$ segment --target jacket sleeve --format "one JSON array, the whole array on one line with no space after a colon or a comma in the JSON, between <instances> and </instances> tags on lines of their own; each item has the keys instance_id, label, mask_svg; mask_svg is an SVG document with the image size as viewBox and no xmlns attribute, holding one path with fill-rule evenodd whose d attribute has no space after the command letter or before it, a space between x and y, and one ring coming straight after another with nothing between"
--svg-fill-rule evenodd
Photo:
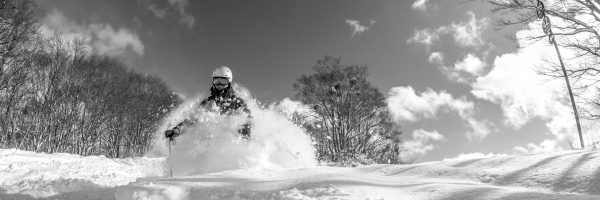
<instances>
[{"instance_id":1,"label":"jacket sleeve","mask_svg":"<svg viewBox=\"0 0 600 200\"><path fill-rule=\"evenodd\" d=\"M179 123L171 129L175 132L174 133L173 137L178 137L182 132L181 130L185 127L190 125L193 124L190 119L185 119L185 120Z\"/></svg>"},{"instance_id":2,"label":"jacket sleeve","mask_svg":"<svg viewBox=\"0 0 600 200\"><path fill-rule=\"evenodd\" d=\"M178 123L177 124L177 125L172 128L175 134L174 136L176 137L180 135L181 134L181 130L188 126L193 125L194 123L194 121L190 120L190 116L188 116L182 121ZM197 106L201 107L205 107L208 101L205 99Z\"/></svg>"}]
</instances>

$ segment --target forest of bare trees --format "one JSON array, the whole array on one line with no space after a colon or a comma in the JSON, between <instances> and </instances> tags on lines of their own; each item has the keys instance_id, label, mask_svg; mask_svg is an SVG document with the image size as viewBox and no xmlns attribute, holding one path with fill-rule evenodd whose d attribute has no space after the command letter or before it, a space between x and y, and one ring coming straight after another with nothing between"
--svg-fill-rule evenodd
<instances>
[{"instance_id":1,"label":"forest of bare trees","mask_svg":"<svg viewBox=\"0 0 600 200\"><path fill-rule=\"evenodd\" d=\"M392 122L387 109L384 95L367 81L368 67L356 65L343 65L340 58L324 57L313 67L314 73L309 75L304 75L297 80L294 86L296 93L296 98L304 104L309 105L314 112L314 120L304 120L302 124L316 142L317 156L319 160L346 163L354 162L367 163L400 163L404 162L400 156L400 129Z\"/></svg>"},{"instance_id":2,"label":"forest of bare trees","mask_svg":"<svg viewBox=\"0 0 600 200\"><path fill-rule=\"evenodd\" d=\"M0 148L13 148L41 152L65 152L83 155L105 155L111 157L139 156L149 149L153 141L155 129L167 113L181 101L160 78L141 74L130 69L119 59L87 51L76 41L66 41L57 36L52 37L43 35L38 31L39 20L43 13L34 0L8 0L0 3Z\"/></svg>"}]
</instances>

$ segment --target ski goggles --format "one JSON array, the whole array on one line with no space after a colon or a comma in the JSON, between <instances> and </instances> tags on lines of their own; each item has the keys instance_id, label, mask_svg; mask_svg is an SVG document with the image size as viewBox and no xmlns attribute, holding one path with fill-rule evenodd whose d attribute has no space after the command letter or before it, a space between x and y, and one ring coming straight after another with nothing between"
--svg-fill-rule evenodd
<instances>
[{"instance_id":1,"label":"ski goggles","mask_svg":"<svg viewBox=\"0 0 600 200\"><path fill-rule=\"evenodd\" d=\"M213 79L213 84L216 85L225 85L229 84L229 80L226 78L220 77L216 77L214 78Z\"/></svg>"}]
</instances>

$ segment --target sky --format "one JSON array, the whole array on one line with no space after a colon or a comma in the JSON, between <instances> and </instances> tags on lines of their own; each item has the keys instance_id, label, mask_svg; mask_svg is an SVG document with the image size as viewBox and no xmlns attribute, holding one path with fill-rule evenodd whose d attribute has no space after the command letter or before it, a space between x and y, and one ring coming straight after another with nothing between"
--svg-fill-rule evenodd
<instances>
[{"instance_id":1,"label":"sky","mask_svg":"<svg viewBox=\"0 0 600 200\"><path fill-rule=\"evenodd\" d=\"M67 38L82 38L89 47L102 54L119 57L136 71L161 77L182 96L190 97L206 93L210 86L212 68L225 65L232 69L235 82L247 88L258 101L268 104L294 97L293 84L301 75L311 73L311 67L324 55L340 57L345 64L364 64L369 66L370 74L368 80L387 96L387 102L394 121L401 125L407 153L419 162L439 160L469 153L500 154L531 153L572 149L568 144L573 135L574 120L569 105L563 104L564 81L548 80L535 73L534 67L554 58L553 48L545 43L527 43L522 36L539 30L525 26L499 29L493 25L494 18L499 16L490 12L488 1L396 0L303 0L214 1L168 0L41 0L41 5L48 10L41 29L59 32Z\"/></svg>"}]
</instances>

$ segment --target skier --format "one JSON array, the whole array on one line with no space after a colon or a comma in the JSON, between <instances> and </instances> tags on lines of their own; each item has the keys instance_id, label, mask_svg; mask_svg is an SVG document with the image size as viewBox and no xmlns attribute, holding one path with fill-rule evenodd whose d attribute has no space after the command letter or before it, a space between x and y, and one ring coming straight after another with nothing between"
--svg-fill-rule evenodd
<instances>
[{"instance_id":1,"label":"skier","mask_svg":"<svg viewBox=\"0 0 600 200\"><path fill-rule=\"evenodd\" d=\"M210 89L211 95L200 103L200 107L209 110L214 107L221 114L231 114L237 111L241 111L247 114L249 120L252 117L250 111L247 107L246 103L239 97L235 93L232 87L232 79L233 77L232 72L227 66L223 66L214 69L212 75L212 81L213 85ZM194 123L188 118L181 122L171 129L167 130L165 133L165 137L169 139L169 141L174 141L174 138L180 135L183 128ZM250 139L251 127L250 122L246 122L238 132L244 139Z\"/></svg>"}]
</instances>

